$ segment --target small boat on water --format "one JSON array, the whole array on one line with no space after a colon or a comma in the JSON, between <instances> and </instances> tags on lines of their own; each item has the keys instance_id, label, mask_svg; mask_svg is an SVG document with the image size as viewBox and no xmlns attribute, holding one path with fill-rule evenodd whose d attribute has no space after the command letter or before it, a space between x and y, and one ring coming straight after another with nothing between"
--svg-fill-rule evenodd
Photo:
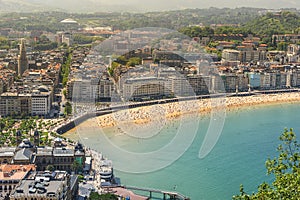
<instances>
[{"instance_id":1,"label":"small boat on water","mask_svg":"<svg viewBox=\"0 0 300 200\"><path fill-rule=\"evenodd\" d=\"M113 177L113 170L112 161L110 160L100 160L100 168L99 172L101 179L107 180L111 180Z\"/></svg>"}]
</instances>

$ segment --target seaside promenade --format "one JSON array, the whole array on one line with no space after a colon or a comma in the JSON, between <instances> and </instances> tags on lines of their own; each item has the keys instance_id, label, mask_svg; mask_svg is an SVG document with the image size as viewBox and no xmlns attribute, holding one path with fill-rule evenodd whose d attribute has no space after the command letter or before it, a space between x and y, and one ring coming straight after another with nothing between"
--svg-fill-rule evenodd
<instances>
[{"instance_id":1,"label":"seaside promenade","mask_svg":"<svg viewBox=\"0 0 300 200\"><path fill-rule=\"evenodd\" d=\"M225 109L228 111L252 106L283 103L296 102L300 101L300 89L293 89L291 90L281 90L261 91L257 91L241 93L222 94L212 95L207 95L195 97L189 97L173 99L168 99L145 102L133 103L129 103L122 105L117 105L99 109L68 120L65 123L61 124L54 129L57 133L62 134L74 128L78 125L90 118L97 118L98 125L101 127L111 127L121 123L128 123L145 124L153 121L154 117L158 117L166 119L171 119L180 116L184 114L195 113L209 114L214 109Z\"/></svg>"},{"instance_id":2,"label":"seaside promenade","mask_svg":"<svg viewBox=\"0 0 300 200\"><path fill-rule=\"evenodd\" d=\"M185 114L196 113L209 114L213 110L217 112L219 108L220 109L230 111L252 106L276 104L296 102L300 101L300 92L296 92L280 93L274 93L266 94L258 93L246 96L228 96L224 98L217 99L208 98L185 101L181 101L163 104L156 104L149 106L139 107L125 110L121 110L117 112L112 114L99 116L97 117L98 125L101 127L108 127L115 126L119 124L129 123L144 124L148 123L155 120L154 118L161 118L170 119L178 117ZM155 114L152 113L154 110Z\"/></svg>"}]
</instances>

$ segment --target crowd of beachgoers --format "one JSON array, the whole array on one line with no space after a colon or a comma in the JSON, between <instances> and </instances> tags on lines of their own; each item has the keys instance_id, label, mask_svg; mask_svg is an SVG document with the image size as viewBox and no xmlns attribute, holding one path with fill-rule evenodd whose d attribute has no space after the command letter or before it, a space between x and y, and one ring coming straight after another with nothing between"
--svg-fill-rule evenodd
<instances>
[{"instance_id":1,"label":"crowd of beachgoers","mask_svg":"<svg viewBox=\"0 0 300 200\"><path fill-rule=\"evenodd\" d=\"M300 93L295 92L293 93L262 94L257 95L228 97L212 98L195 100L174 102L172 103L160 104L129 109L122 110L111 114L97 117L98 125L101 127L109 127L114 126L121 123L128 123L145 124L150 122L154 120L170 119L175 118L184 114L191 113L209 113L213 110L218 111L218 109L223 109L228 111L242 108L243 107L247 107L259 105L284 103L300 101Z\"/></svg>"}]
</instances>

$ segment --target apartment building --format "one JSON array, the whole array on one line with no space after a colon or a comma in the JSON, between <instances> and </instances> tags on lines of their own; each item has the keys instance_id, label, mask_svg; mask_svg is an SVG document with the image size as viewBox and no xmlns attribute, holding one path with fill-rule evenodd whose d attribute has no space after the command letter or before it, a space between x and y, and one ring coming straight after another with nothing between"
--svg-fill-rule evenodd
<instances>
[{"instance_id":1,"label":"apartment building","mask_svg":"<svg viewBox=\"0 0 300 200\"><path fill-rule=\"evenodd\" d=\"M0 199L9 199L9 195L11 192L11 191L15 189L19 182L27 176L29 172L34 171L35 171L35 165L29 164L31 165L15 165L5 164L1 164L0 167L0 193L1 195Z\"/></svg>"},{"instance_id":2,"label":"apartment building","mask_svg":"<svg viewBox=\"0 0 300 200\"><path fill-rule=\"evenodd\" d=\"M33 90L32 93L27 92L22 93L16 92L6 92L0 95L0 115L3 116L17 116L26 115L24 116L33 115L46 115L50 113L52 101L52 92L47 89L43 89L39 88L39 90Z\"/></svg>"},{"instance_id":3,"label":"apartment building","mask_svg":"<svg viewBox=\"0 0 300 200\"><path fill-rule=\"evenodd\" d=\"M236 61L240 60L239 56L240 52L236 50L232 49L224 49L222 52L222 59L226 61Z\"/></svg>"},{"instance_id":4,"label":"apartment building","mask_svg":"<svg viewBox=\"0 0 300 200\"><path fill-rule=\"evenodd\" d=\"M31 94L32 111L32 115L45 115L49 114L49 113L51 109L51 92L43 92L37 91Z\"/></svg>"},{"instance_id":5,"label":"apartment building","mask_svg":"<svg viewBox=\"0 0 300 200\"><path fill-rule=\"evenodd\" d=\"M249 73L248 76L249 80L249 84L251 88L255 89L259 89L261 85L260 86L261 81L261 77L260 73Z\"/></svg>"},{"instance_id":6,"label":"apartment building","mask_svg":"<svg viewBox=\"0 0 300 200\"><path fill-rule=\"evenodd\" d=\"M0 150L0 164L8 164L12 162L16 149L16 147L1 147Z\"/></svg>"},{"instance_id":7,"label":"apartment building","mask_svg":"<svg viewBox=\"0 0 300 200\"><path fill-rule=\"evenodd\" d=\"M162 78L152 77L139 77L135 78L130 78L126 79L122 86L122 94L123 98L129 100L129 99L148 98L157 98L162 97L166 95L165 92L166 91L165 86L166 80Z\"/></svg>"},{"instance_id":8,"label":"apartment building","mask_svg":"<svg viewBox=\"0 0 300 200\"><path fill-rule=\"evenodd\" d=\"M0 115L3 116L18 116L23 115L28 116L26 115L31 115L32 111L32 99L30 94L22 94L15 92L7 92L2 94L1 93L0 104Z\"/></svg>"},{"instance_id":9,"label":"apartment building","mask_svg":"<svg viewBox=\"0 0 300 200\"><path fill-rule=\"evenodd\" d=\"M237 76L234 74L222 74L221 77L224 83L224 87L226 92L235 92L237 88L238 84L237 86Z\"/></svg>"},{"instance_id":10,"label":"apartment building","mask_svg":"<svg viewBox=\"0 0 300 200\"><path fill-rule=\"evenodd\" d=\"M211 76L206 76L199 74L197 75L191 75L187 76L187 79L190 85L193 89L193 90L196 95L200 95L209 94L209 92L211 89Z\"/></svg>"},{"instance_id":11,"label":"apartment building","mask_svg":"<svg viewBox=\"0 0 300 200\"><path fill-rule=\"evenodd\" d=\"M43 200L47 199L56 200L73 200L72 191L70 180L70 176L67 172L61 171L49 172L40 171L36 172L32 172L24 179L19 183L11 193L9 197L10 200L28 200L32 199L37 200Z\"/></svg>"},{"instance_id":12,"label":"apartment building","mask_svg":"<svg viewBox=\"0 0 300 200\"><path fill-rule=\"evenodd\" d=\"M112 94L114 90L114 85L113 81L109 78L104 78L106 79L101 79L98 81L97 82L98 86L97 91L97 100L98 102L103 101L110 101L111 99Z\"/></svg>"},{"instance_id":13,"label":"apartment building","mask_svg":"<svg viewBox=\"0 0 300 200\"><path fill-rule=\"evenodd\" d=\"M288 62L293 63L295 63L300 61L300 55L299 57L300 51L300 45L294 44L290 44L289 46L288 44L287 50L287 54Z\"/></svg>"},{"instance_id":14,"label":"apartment building","mask_svg":"<svg viewBox=\"0 0 300 200\"><path fill-rule=\"evenodd\" d=\"M237 78L236 76L237 80L237 89L236 87L237 91L235 92L243 92L248 91L249 80L247 76L244 74L236 74Z\"/></svg>"},{"instance_id":15,"label":"apartment building","mask_svg":"<svg viewBox=\"0 0 300 200\"><path fill-rule=\"evenodd\" d=\"M113 81L109 78L103 79L95 78L91 78L89 79L76 79L70 80L67 84L67 99L69 99L73 101L92 102L104 100L110 100L110 98L114 90L114 85Z\"/></svg>"},{"instance_id":16,"label":"apartment building","mask_svg":"<svg viewBox=\"0 0 300 200\"><path fill-rule=\"evenodd\" d=\"M282 34L280 35L273 35L272 37L272 41L281 42L291 42L296 44L296 43L300 42L300 35L298 34Z\"/></svg>"}]
</instances>

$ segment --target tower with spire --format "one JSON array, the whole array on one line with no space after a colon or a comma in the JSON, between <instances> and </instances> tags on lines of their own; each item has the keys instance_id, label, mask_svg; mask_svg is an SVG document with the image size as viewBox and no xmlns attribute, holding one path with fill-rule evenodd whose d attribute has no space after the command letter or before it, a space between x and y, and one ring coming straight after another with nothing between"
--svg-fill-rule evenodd
<instances>
[{"instance_id":1,"label":"tower with spire","mask_svg":"<svg viewBox=\"0 0 300 200\"><path fill-rule=\"evenodd\" d=\"M22 76L24 72L28 69L28 61L26 53L25 41L24 37L22 40L21 38L20 51L18 58L18 67L17 72L18 76Z\"/></svg>"}]
</instances>

